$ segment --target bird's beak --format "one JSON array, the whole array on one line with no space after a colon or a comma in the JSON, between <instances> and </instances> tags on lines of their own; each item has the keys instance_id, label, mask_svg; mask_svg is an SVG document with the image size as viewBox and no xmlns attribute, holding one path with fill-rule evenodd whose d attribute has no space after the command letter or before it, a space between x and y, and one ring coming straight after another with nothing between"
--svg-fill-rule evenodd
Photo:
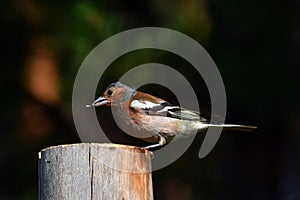
<instances>
[{"instance_id":1,"label":"bird's beak","mask_svg":"<svg viewBox=\"0 0 300 200\"><path fill-rule=\"evenodd\" d=\"M105 105L110 102L107 98L100 96L99 98L94 101L91 105L86 105L86 107L91 107L92 106L96 107L100 106Z\"/></svg>"}]
</instances>

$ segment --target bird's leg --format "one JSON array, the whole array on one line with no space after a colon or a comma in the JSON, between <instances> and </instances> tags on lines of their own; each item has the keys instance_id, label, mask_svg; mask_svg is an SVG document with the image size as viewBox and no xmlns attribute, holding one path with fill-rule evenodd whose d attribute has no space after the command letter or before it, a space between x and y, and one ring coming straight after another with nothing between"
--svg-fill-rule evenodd
<instances>
[{"instance_id":1,"label":"bird's leg","mask_svg":"<svg viewBox=\"0 0 300 200\"><path fill-rule=\"evenodd\" d=\"M158 147L162 146L166 144L166 140L162 135L158 134L158 135L160 139L158 143L156 144L150 145L143 148L145 149L149 149Z\"/></svg>"}]
</instances>

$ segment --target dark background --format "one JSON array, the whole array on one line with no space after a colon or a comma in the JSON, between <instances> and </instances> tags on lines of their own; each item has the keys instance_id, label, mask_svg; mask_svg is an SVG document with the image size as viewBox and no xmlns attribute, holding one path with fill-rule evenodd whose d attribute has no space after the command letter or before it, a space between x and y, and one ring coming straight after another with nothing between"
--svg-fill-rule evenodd
<instances>
[{"instance_id":1,"label":"dark background","mask_svg":"<svg viewBox=\"0 0 300 200\"><path fill-rule=\"evenodd\" d=\"M16 0L9 3L1 1L0 6L1 37L0 98L1 103L0 126L0 171L1 175L0 192L0 199L37 199L37 152L43 148L54 145L80 142L72 120L71 101L73 83L78 69L86 56L94 47L107 38L122 31L138 27L151 26L170 28L188 35L205 47L217 65L224 81L227 95L227 122L259 126L258 131L250 134L224 132L212 152L202 160L197 157L204 135L199 135L185 154L170 166L153 173L154 199L300 199L300 109L299 105L300 39L300 0L279 1L197 0L140 1L136 0L124 1L26 1ZM200 77L191 72L191 66L179 58L166 52L155 50L143 50L125 55L112 64L99 84L99 94L106 85L114 81L130 68L140 64L151 62L164 63L181 71L192 83L200 100L200 108L209 112L210 104L206 87ZM170 91L157 89L153 85L141 89L176 103ZM112 140L121 143L132 144L116 129L112 129ZM106 121L100 121L104 127L112 127L113 123L108 116ZM98 117L110 115L110 110L102 109Z\"/></svg>"}]
</instances>

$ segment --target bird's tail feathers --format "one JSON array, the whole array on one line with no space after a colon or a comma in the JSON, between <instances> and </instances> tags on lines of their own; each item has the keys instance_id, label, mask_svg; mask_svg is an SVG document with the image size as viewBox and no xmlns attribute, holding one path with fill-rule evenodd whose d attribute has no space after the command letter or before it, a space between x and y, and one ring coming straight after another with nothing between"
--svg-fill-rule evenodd
<instances>
[{"instance_id":1,"label":"bird's tail feathers","mask_svg":"<svg viewBox=\"0 0 300 200\"><path fill-rule=\"evenodd\" d=\"M231 130L244 131L249 132L254 130L258 128L254 126L239 125L231 124L208 124L209 127L218 127L222 128L226 130Z\"/></svg>"}]
</instances>

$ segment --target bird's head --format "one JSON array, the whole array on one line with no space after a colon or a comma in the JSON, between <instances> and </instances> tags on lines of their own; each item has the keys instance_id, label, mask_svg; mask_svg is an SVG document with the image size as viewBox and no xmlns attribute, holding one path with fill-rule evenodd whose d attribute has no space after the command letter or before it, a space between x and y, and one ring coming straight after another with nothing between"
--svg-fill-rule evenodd
<instances>
[{"instance_id":1,"label":"bird's head","mask_svg":"<svg viewBox=\"0 0 300 200\"><path fill-rule=\"evenodd\" d=\"M101 106L114 106L120 104L120 103L129 101L135 94L136 92L135 90L119 82L113 82L115 83L111 83L105 90L102 95L93 102L90 106L96 106L94 107Z\"/></svg>"}]
</instances>

